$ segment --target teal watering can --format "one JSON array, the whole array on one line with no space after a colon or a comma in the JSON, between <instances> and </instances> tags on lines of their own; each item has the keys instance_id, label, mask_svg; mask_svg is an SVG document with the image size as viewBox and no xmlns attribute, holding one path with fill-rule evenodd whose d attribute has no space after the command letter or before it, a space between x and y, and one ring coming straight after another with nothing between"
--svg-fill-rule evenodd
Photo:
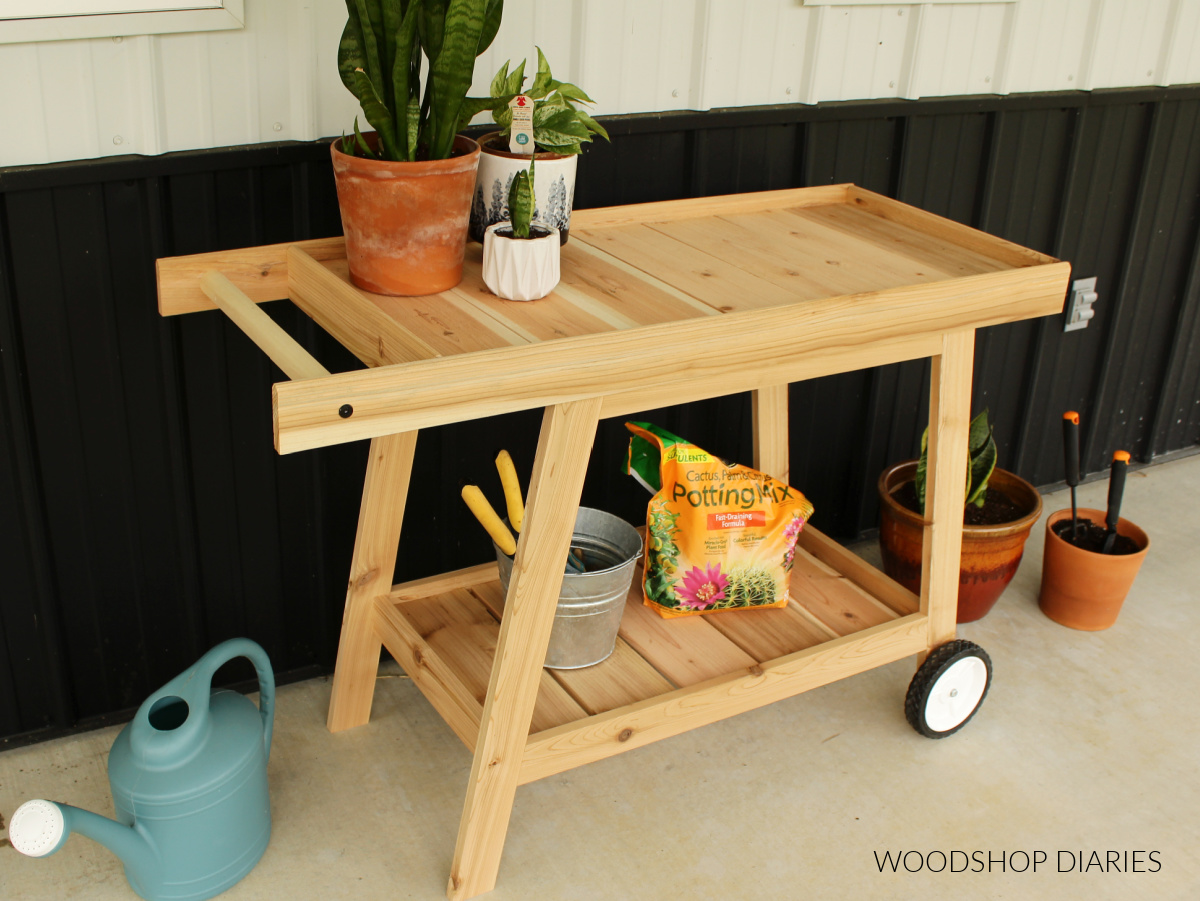
<instances>
[{"instance_id":1,"label":"teal watering can","mask_svg":"<svg viewBox=\"0 0 1200 901\"><path fill-rule=\"evenodd\" d=\"M15 812L8 826L12 847L29 856L42 857L56 852L75 831L104 845L123 861L128 881L136 893L150 901L202 901L230 888L253 868L268 847L271 825L267 772L274 714L274 677L268 657L259 645L247 639L233 639L216 646L193 666L151 695L116 739L109 755L108 768L116 821L64 804L42 800L27 801ZM254 663L260 687L260 707L236 692L211 690L212 676L223 663L242 656Z\"/></svg>"}]
</instances>

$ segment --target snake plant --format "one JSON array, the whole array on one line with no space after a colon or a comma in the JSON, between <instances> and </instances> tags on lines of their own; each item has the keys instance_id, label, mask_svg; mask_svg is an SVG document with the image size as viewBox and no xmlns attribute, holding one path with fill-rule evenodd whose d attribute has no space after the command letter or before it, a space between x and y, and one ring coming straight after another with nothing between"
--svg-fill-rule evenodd
<instances>
[{"instance_id":1,"label":"snake plant","mask_svg":"<svg viewBox=\"0 0 1200 901\"><path fill-rule=\"evenodd\" d=\"M988 410L986 409L971 421L969 428L969 457L967 471L964 506L972 504L978 507L984 507L989 479L995 468L998 454L988 417ZM914 480L919 505L923 510L925 501L928 449L928 427L921 438L921 453Z\"/></svg>"},{"instance_id":2,"label":"snake plant","mask_svg":"<svg viewBox=\"0 0 1200 901\"><path fill-rule=\"evenodd\" d=\"M514 238L530 239L530 228L535 205L534 186L533 182L535 159L531 157L529 169L519 171L514 177L509 191L508 200Z\"/></svg>"},{"instance_id":3,"label":"snake plant","mask_svg":"<svg viewBox=\"0 0 1200 901\"><path fill-rule=\"evenodd\" d=\"M455 135L475 114L507 103L512 97L468 98L476 57L490 46L500 26L504 0L346 0L348 19L339 44L338 65L342 81L360 102L364 114L378 134L378 147L374 152L360 133L356 118L353 136L341 138L342 152L399 161L447 159L451 154ZM428 60L428 74L421 88L422 57Z\"/></svg>"},{"instance_id":4,"label":"snake plant","mask_svg":"<svg viewBox=\"0 0 1200 901\"><path fill-rule=\"evenodd\" d=\"M581 144L590 141L596 133L609 142L608 133L596 120L578 107L578 103L590 104L595 103L583 90L573 84L561 82L554 79L545 56L539 46L538 51L538 71L526 94L534 101L533 123L534 141L537 150L567 155L581 153ZM525 79L524 72L526 64L524 60L510 73L508 61L498 71L491 84L491 94L511 97L520 93ZM512 110L506 105L493 107L493 119L501 127L500 136L507 137L511 131Z\"/></svg>"}]
</instances>

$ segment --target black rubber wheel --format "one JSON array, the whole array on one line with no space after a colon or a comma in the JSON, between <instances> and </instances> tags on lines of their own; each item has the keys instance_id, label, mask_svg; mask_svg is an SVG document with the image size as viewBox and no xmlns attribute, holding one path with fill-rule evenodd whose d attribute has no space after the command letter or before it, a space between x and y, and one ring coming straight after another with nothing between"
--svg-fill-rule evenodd
<instances>
[{"instance_id":1,"label":"black rubber wheel","mask_svg":"<svg viewBox=\"0 0 1200 901\"><path fill-rule=\"evenodd\" d=\"M906 718L916 731L929 738L940 739L957 732L972 718L987 695L992 675L992 664L989 656L977 645L967 640L955 640L942 645L932 652L918 669L909 686L905 703Z\"/></svg>"}]
</instances>

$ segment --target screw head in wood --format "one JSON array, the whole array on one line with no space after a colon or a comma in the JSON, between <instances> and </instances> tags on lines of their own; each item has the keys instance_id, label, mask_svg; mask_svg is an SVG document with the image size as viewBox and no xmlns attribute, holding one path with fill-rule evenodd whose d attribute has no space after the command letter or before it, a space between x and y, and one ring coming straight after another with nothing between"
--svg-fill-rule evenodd
<instances>
[{"instance_id":1,"label":"screw head in wood","mask_svg":"<svg viewBox=\"0 0 1200 901\"><path fill-rule=\"evenodd\" d=\"M348 403L341 406L338 411L340 417L345 419L350 417L353 413L353 407Z\"/></svg>"}]
</instances>

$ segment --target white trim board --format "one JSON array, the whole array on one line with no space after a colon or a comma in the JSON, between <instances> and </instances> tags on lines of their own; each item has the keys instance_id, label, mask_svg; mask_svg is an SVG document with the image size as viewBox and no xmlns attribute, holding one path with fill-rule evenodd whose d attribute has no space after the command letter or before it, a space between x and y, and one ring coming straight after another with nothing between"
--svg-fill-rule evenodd
<instances>
[{"instance_id":1,"label":"white trim board","mask_svg":"<svg viewBox=\"0 0 1200 901\"><path fill-rule=\"evenodd\" d=\"M30 0L0 0L0 44L156 34L240 29L244 27L244 0L196 0L184 8L180 0L53 0L49 3Z\"/></svg>"}]
</instances>

